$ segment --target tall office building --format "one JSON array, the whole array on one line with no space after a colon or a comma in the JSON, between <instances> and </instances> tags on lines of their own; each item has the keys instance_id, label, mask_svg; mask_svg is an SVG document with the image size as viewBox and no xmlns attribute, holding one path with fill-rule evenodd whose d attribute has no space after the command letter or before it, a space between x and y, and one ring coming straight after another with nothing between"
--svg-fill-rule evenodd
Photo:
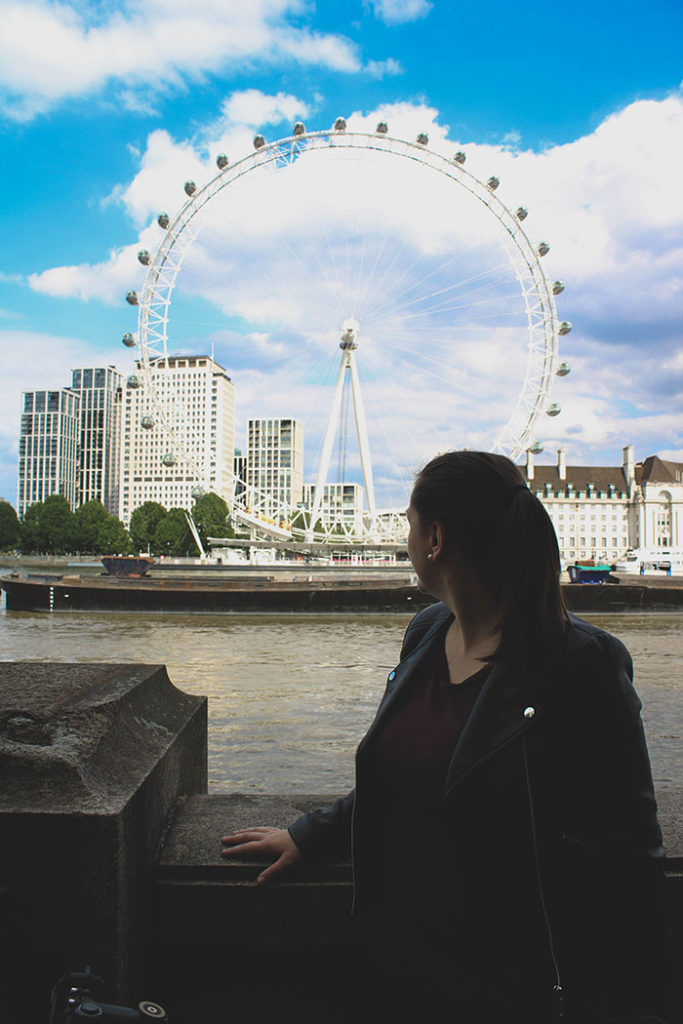
<instances>
[{"instance_id":1,"label":"tall office building","mask_svg":"<svg viewBox=\"0 0 683 1024\"><path fill-rule=\"evenodd\" d=\"M17 503L18 516L23 517L28 507L34 502L43 501L52 494L63 494L73 511L78 503L80 419L80 397L69 389L28 391L23 393L19 445Z\"/></svg>"},{"instance_id":2,"label":"tall office building","mask_svg":"<svg viewBox=\"0 0 683 1024\"><path fill-rule=\"evenodd\" d=\"M208 356L171 356L166 360L158 359L152 368L152 387L172 425L173 437L162 426L150 392L142 386L141 365L137 362L136 373L127 379L122 402L122 424L120 466L119 518L127 525L134 510L150 499L168 507L191 509L199 484L227 498L232 493L234 460L234 385L222 367ZM182 448L191 455L201 474L201 482L182 454ZM180 445L174 446L173 436L180 440Z\"/></svg>"},{"instance_id":3,"label":"tall office building","mask_svg":"<svg viewBox=\"0 0 683 1024\"><path fill-rule=\"evenodd\" d=\"M249 419L246 474L248 503L269 517L285 507L294 508L302 502L303 494L303 426L295 419Z\"/></svg>"},{"instance_id":4,"label":"tall office building","mask_svg":"<svg viewBox=\"0 0 683 1024\"><path fill-rule=\"evenodd\" d=\"M73 369L71 390L80 397L80 447L78 495L77 500L79 505L91 500L99 500L111 514L118 514L118 477L121 389L121 375L113 366Z\"/></svg>"}]
</instances>

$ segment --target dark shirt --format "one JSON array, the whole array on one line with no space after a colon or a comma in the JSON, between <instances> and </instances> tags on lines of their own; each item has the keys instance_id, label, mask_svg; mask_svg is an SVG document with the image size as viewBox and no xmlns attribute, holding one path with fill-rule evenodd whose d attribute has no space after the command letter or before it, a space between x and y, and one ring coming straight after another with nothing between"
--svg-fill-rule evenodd
<instances>
[{"instance_id":1,"label":"dark shirt","mask_svg":"<svg viewBox=\"0 0 683 1024\"><path fill-rule=\"evenodd\" d=\"M480 984L469 965L464 969L467 938L453 929L460 882L444 811L444 793L447 770L457 742L491 667L487 665L463 683L451 685L443 646L425 669L425 674L381 728L373 744L374 787L381 882L376 942L378 960L395 970L420 976L428 983L437 983L463 991Z\"/></svg>"}]
</instances>

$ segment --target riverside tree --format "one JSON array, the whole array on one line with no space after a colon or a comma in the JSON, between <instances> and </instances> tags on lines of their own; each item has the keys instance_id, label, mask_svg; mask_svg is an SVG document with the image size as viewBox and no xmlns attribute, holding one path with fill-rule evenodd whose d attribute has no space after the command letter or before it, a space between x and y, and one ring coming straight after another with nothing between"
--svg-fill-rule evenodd
<instances>
[{"instance_id":1,"label":"riverside tree","mask_svg":"<svg viewBox=\"0 0 683 1024\"><path fill-rule=\"evenodd\" d=\"M132 512L130 523L130 535L133 547L135 551L151 552L155 546L155 536L158 525L167 514L164 506L157 502L148 501Z\"/></svg>"},{"instance_id":2,"label":"riverside tree","mask_svg":"<svg viewBox=\"0 0 683 1024\"><path fill-rule=\"evenodd\" d=\"M196 500L192 509L192 515L205 550L208 546L208 537L234 537L234 530L227 524L228 506L224 499L215 493L210 492Z\"/></svg>"},{"instance_id":3,"label":"riverside tree","mask_svg":"<svg viewBox=\"0 0 683 1024\"><path fill-rule=\"evenodd\" d=\"M183 509L179 508L170 508L159 521L156 528L152 544L152 550L156 553L168 556L181 556L198 554L196 543L193 537Z\"/></svg>"},{"instance_id":4,"label":"riverside tree","mask_svg":"<svg viewBox=\"0 0 683 1024\"><path fill-rule=\"evenodd\" d=\"M33 503L27 510L21 523L20 536L20 548L23 553L40 553L63 554L74 549L75 532L74 515L66 498L59 494L52 494L42 502Z\"/></svg>"},{"instance_id":5,"label":"riverside tree","mask_svg":"<svg viewBox=\"0 0 683 1024\"><path fill-rule=\"evenodd\" d=\"M14 508L8 501L0 500L0 551L9 551L15 548L18 544L20 536L20 523Z\"/></svg>"},{"instance_id":6,"label":"riverside tree","mask_svg":"<svg viewBox=\"0 0 683 1024\"><path fill-rule=\"evenodd\" d=\"M94 554L127 554L130 550L130 540L128 532L117 517L109 514L103 504L96 500L91 500L79 507L74 514L74 524L75 528L74 541L77 550Z\"/></svg>"}]
</instances>

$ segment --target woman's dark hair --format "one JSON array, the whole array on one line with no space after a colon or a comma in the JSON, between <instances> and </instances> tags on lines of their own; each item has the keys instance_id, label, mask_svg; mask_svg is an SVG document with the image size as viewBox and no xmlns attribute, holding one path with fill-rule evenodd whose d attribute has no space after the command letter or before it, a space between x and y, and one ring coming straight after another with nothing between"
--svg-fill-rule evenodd
<instances>
[{"instance_id":1,"label":"woman's dark hair","mask_svg":"<svg viewBox=\"0 0 683 1024\"><path fill-rule=\"evenodd\" d=\"M560 589L560 557L554 526L540 500L529 490L519 468L505 456L475 451L455 451L442 454L431 460L417 475L410 502L424 525L439 522L444 527L446 544L455 548L476 573L500 609L499 627L502 639L496 656L530 668L560 653L568 615Z\"/></svg>"}]
</instances>

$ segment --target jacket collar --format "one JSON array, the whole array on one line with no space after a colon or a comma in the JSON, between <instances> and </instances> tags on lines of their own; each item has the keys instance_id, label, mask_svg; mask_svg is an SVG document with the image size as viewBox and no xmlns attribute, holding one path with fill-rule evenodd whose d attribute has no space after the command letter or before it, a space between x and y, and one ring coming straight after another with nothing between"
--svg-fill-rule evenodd
<instances>
[{"instance_id":1,"label":"jacket collar","mask_svg":"<svg viewBox=\"0 0 683 1024\"><path fill-rule=\"evenodd\" d=\"M502 663L495 663L486 681L455 747L447 774L446 793L450 792L471 769L536 723L541 715L538 703L531 704L523 685L515 672ZM398 696L414 681L438 644L443 644L446 632L455 616L445 607L443 613L437 616L415 647L393 671L389 678L389 686L375 719L360 745L363 749L394 705Z\"/></svg>"}]
</instances>

